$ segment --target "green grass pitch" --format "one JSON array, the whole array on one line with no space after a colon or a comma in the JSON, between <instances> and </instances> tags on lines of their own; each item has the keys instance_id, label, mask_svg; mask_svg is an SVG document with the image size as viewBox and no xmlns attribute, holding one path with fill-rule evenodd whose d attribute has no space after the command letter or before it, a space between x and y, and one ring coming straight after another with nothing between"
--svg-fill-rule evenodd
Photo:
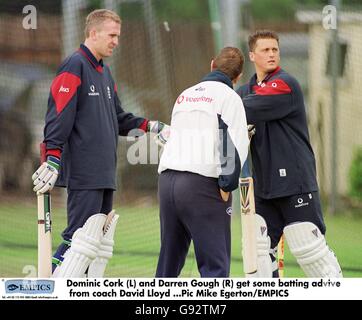
<instances>
[{"instance_id":1,"label":"green grass pitch","mask_svg":"<svg viewBox=\"0 0 362 320\"><path fill-rule=\"evenodd\" d=\"M115 209L120 216L118 223L115 242L114 255L108 265L105 276L112 277L154 277L158 257L159 245L159 220L157 207L120 207ZM29 276L29 271L36 269L37 257L37 211L34 199L34 206L30 204L26 205L22 204L11 205L5 204L0 204L0 277L20 277ZM338 215L334 217L326 216L327 234L327 241L337 255L345 277L362 277L362 218L354 218L350 215ZM232 218L232 248L231 277L243 277L241 254L240 217L238 213L234 212ZM52 216L53 222L53 250L60 243L60 234L66 224L65 209L55 209ZM286 246L285 255L285 277L304 277L302 272ZM181 277L199 277L193 250L191 245L189 254L182 272Z\"/></svg>"}]
</instances>

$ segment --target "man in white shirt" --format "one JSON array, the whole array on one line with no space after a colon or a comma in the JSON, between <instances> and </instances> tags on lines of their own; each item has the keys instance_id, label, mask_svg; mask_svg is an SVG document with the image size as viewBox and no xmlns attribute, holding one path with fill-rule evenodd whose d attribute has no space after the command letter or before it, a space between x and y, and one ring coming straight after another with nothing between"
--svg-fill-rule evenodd
<instances>
[{"instance_id":1,"label":"man in white shirt","mask_svg":"<svg viewBox=\"0 0 362 320\"><path fill-rule=\"evenodd\" d=\"M211 72L203 78L201 82L183 91L176 100L172 114L170 135L160 160L159 169L159 187L161 234L161 246L156 277L178 277L185 261L191 240L193 240L196 258L201 277L228 277L230 268L230 246L231 191L237 189L241 166L247 157L249 140L245 113L242 101L233 89L233 85L239 80L245 59L239 49L231 47L222 48L218 56L211 61Z\"/></svg>"}]
</instances>

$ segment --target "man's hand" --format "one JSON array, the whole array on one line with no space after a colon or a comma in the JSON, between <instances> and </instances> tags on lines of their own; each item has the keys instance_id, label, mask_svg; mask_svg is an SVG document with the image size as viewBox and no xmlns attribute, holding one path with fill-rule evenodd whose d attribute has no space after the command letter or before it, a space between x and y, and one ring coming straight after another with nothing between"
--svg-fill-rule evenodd
<instances>
[{"instance_id":1,"label":"man's hand","mask_svg":"<svg viewBox=\"0 0 362 320\"><path fill-rule=\"evenodd\" d=\"M227 202L229 200L230 192L226 192L221 189L220 190L220 194L224 202Z\"/></svg>"},{"instance_id":2,"label":"man's hand","mask_svg":"<svg viewBox=\"0 0 362 320\"><path fill-rule=\"evenodd\" d=\"M34 186L33 191L40 193L45 193L52 190L58 177L58 173L60 165L60 160L56 157L50 155L45 163L44 161L37 171L33 174L32 178Z\"/></svg>"},{"instance_id":3,"label":"man's hand","mask_svg":"<svg viewBox=\"0 0 362 320\"><path fill-rule=\"evenodd\" d=\"M249 140L251 139L254 134L255 136L256 130L255 125L249 125L247 126L248 130Z\"/></svg>"},{"instance_id":4,"label":"man's hand","mask_svg":"<svg viewBox=\"0 0 362 320\"><path fill-rule=\"evenodd\" d=\"M156 136L154 137L155 143L162 147L164 146L169 138L170 134L170 126L162 122L158 121L149 121L148 126L148 131L151 132L156 133Z\"/></svg>"}]
</instances>

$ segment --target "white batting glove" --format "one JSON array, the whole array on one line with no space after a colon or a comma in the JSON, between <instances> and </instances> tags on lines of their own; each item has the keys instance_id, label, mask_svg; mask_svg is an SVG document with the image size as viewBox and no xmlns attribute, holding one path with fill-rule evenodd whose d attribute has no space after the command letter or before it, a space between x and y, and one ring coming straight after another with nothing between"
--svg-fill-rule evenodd
<instances>
[{"instance_id":1,"label":"white batting glove","mask_svg":"<svg viewBox=\"0 0 362 320\"><path fill-rule=\"evenodd\" d=\"M54 186L58 176L58 172L60 165L60 161L57 157L49 156L47 161L43 163L38 169L32 176L34 186L33 191L40 193L45 193L52 190Z\"/></svg>"}]
</instances>

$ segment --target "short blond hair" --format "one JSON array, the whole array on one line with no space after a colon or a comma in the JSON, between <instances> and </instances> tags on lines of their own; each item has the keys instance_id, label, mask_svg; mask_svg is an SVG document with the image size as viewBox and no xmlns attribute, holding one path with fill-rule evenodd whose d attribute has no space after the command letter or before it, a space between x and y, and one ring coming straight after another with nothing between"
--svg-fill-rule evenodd
<instances>
[{"instance_id":1,"label":"short blond hair","mask_svg":"<svg viewBox=\"0 0 362 320\"><path fill-rule=\"evenodd\" d=\"M88 14L87 18L86 18L84 34L87 39L89 37L90 29L95 26L100 24L109 19L112 20L117 23L121 24L121 19L118 14L110 10L106 9L97 9Z\"/></svg>"}]
</instances>

